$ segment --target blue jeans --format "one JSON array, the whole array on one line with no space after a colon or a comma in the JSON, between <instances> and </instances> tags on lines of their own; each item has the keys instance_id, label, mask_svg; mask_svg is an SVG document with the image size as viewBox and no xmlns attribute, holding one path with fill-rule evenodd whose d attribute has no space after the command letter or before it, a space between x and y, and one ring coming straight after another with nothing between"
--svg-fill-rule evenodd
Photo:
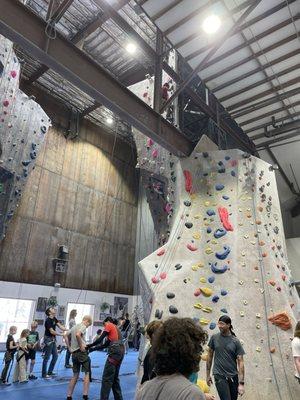
<instances>
[{"instance_id":1,"label":"blue jeans","mask_svg":"<svg viewBox=\"0 0 300 400\"><path fill-rule=\"evenodd\" d=\"M42 367L42 377L44 377L48 374L50 374L53 372L58 356L56 341L51 338L44 337L44 344L45 346L44 351L44 355ZM48 373L47 370L47 366L50 356L52 356L52 358L49 366Z\"/></svg>"}]
</instances>

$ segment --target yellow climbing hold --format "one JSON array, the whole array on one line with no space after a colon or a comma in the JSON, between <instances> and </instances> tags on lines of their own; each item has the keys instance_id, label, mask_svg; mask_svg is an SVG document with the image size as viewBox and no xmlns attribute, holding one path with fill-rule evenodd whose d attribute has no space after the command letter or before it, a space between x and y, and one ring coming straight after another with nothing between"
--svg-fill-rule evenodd
<instances>
[{"instance_id":1,"label":"yellow climbing hold","mask_svg":"<svg viewBox=\"0 0 300 400\"><path fill-rule=\"evenodd\" d=\"M201 218L201 214L196 214L194 217L194 219L200 219Z\"/></svg>"},{"instance_id":2,"label":"yellow climbing hold","mask_svg":"<svg viewBox=\"0 0 300 400\"><path fill-rule=\"evenodd\" d=\"M200 280L201 283L206 283L206 278L205 277L201 277Z\"/></svg>"},{"instance_id":3,"label":"yellow climbing hold","mask_svg":"<svg viewBox=\"0 0 300 400\"><path fill-rule=\"evenodd\" d=\"M195 305L194 303L194 308L198 309L202 309L202 304L200 303L196 303Z\"/></svg>"},{"instance_id":4,"label":"yellow climbing hold","mask_svg":"<svg viewBox=\"0 0 300 400\"><path fill-rule=\"evenodd\" d=\"M205 201L204 204L206 207L210 206L210 201Z\"/></svg>"},{"instance_id":5,"label":"yellow climbing hold","mask_svg":"<svg viewBox=\"0 0 300 400\"><path fill-rule=\"evenodd\" d=\"M196 271L200 268L203 268L204 266L205 265L201 262L199 262L195 264L190 268L194 271Z\"/></svg>"},{"instance_id":6,"label":"yellow climbing hold","mask_svg":"<svg viewBox=\"0 0 300 400\"><path fill-rule=\"evenodd\" d=\"M217 206L219 204L217 202L213 202L212 205L213 206Z\"/></svg>"},{"instance_id":7,"label":"yellow climbing hold","mask_svg":"<svg viewBox=\"0 0 300 400\"><path fill-rule=\"evenodd\" d=\"M200 233L199 232L195 232L192 236L193 236L193 238L197 240L200 239Z\"/></svg>"},{"instance_id":8,"label":"yellow climbing hold","mask_svg":"<svg viewBox=\"0 0 300 400\"><path fill-rule=\"evenodd\" d=\"M210 322L210 320L204 318L200 318L199 323L202 325L208 325Z\"/></svg>"},{"instance_id":9,"label":"yellow climbing hold","mask_svg":"<svg viewBox=\"0 0 300 400\"><path fill-rule=\"evenodd\" d=\"M190 195L191 200L195 200L197 198L197 194L195 193L194 193Z\"/></svg>"},{"instance_id":10,"label":"yellow climbing hold","mask_svg":"<svg viewBox=\"0 0 300 400\"><path fill-rule=\"evenodd\" d=\"M198 269L197 265L193 265L191 268L193 271L197 271Z\"/></svg>"},{"instance_id":11,"label":"yellow climbing hold","mask_svg":"<svg viewBox=\"0 0 300 400\"><path fill-rule=\"evenodd\" d=\"M245 315L244 311L240 311L240 316L242 317L246 316Z\"/></svg>"},{"instance_id":12,"label":"yellow climbing hold","mask_svg":"<svg viewBox=\"0 0 300 400\"><path fill-rule=\"evenodd\" d=\"M214 240L211 240L212 245L213 244L217 244L218 243L216 239L212 239Z\"/></svg>"},{"instance_id":13,"label":"yellow climbing hold","mask_svg":"<svg viewBox=\"0 0 300 400\"><path fill-rule=\"evenodd\" d=\"M211 313L212 312L212 308L207 306L203 307L202 306L202 311L207 313Z\"/></svg>"},{"instance_id":14,"label":"yellow climbing hold","mask_svg":"<svg viewBox=\"0 0 300 400\"><path fill-rule=\"evenodd\" d=\"M261 347L256 347L256 352L261 352Z\"/></svg>"},{"instance_id":15,"label":"yellow climbing hold","mask_svg":"<svg viewBox=\"0 0 300 400\"><path fill-rule=\"evenodd\" d=\"M202 293L205 297L210 297L213 293L212 289L207 287L203 287L205 288L200 288L200 289Z\"/></svg>"},{"instance_id":16,"label":"yellow climbing hold","mask_svg":"<svg viewBox=\"0 0 300 400\"><path fill-rule=\"evenodd\" d=\"M210 224L211 223L207 221L203 224L206 226L209 226Z\"/></svg>"},{"instance_id":17,"label":"yellow climbing hold","mask_svg":"<svg viewBox=\"0 0 300 400\"><path fill-rule=\"evenodd\" d=\"M213 249L212 251L211 247L207 247L205 250L205 252L208 256L209 255L213 253Z\"/></svg>"}]
</instances>

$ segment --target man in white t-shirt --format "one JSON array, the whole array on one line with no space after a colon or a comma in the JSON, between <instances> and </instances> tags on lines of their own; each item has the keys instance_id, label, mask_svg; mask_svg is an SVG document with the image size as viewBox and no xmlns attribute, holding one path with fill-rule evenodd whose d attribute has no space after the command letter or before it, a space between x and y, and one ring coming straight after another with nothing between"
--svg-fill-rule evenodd
<instances>
[{"instance_id":1,"label":"man in white t-shirt","mask_svg":"<svg viewBox=\"0 0 300 400\"><path fill-rule=\"evenodd\" d=\"M300 383L300 320L296 325L294 335L294 337L292 341L292 352L294 360L295 370L295 376L299 383Z\"/></svg>"}]
</instances>

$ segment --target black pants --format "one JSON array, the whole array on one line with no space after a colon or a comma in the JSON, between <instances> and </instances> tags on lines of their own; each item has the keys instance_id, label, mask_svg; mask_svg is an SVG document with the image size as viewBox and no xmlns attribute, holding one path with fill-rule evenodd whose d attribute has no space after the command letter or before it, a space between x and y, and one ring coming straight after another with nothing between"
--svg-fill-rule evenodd
<instances>
[{"instance_id":1,"label":"black pants","mask_svg":"<svg viewBox=\"0 0 300 400\"><path fill-rule=\"evenodd\" d=\"M70 364L70 360L71 354L68 348L67 347L65 358L65 366L71 365Z\"/></svg>"},{"instance_id":2,"label":"black pants","mask_svg":"<svg viewBox=\"0 0 300 400\"><path fill-rule=\"evenodd\" d=\"M238 375L235 376L231 378L227 378L223 376L219 375L214 375L215 383L220 399L221 400L237 400L238 396L238 387L239 383L238 379Z\"/></svg>"},{"instance_id":3,"label":"black pants","mask_svg":"<svg viewBox=\"0 0 300 400\"><path fill-rule=\"evenodd\" d=\"M4 367L2 371L1 378L2 382L5 383L7 379L7 374L9 370L10 365L13 360L12 358L7 358L6 360L5 358L5 363Z\"/></svg>"},{"instance_id":4,"label":"black pants","mask_svg":"<svg viewBox=\"0 0 300 400\"><path fill-rule=\"evenodd\" d=\"M119 377L119 372L120 368L124 355L125 350L123 344L118 344L114 343L109 346L108 351L108 357L105 364L102 377L102 384L101 389L100 400L108 400L111 389L114 395L114 400L123 400L120 384Z\"/></svg>"}]
</instances>

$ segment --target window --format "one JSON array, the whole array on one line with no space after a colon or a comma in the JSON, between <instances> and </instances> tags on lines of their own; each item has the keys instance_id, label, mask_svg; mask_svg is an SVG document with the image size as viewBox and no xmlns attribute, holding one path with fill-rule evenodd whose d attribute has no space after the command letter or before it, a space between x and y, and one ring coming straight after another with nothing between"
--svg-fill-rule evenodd
<instances>
[{"instance_id":1,"label":"window","mask_svg":"<svg viewBox=\"0 0 300 400\"><path fill-rule=\"evenodd\" d=\"M80 323L85 315L90 315L94 320L94 305L88 304L68 303L66 318L66 327L68 327L68 324L70 311L74 309L77 310L76 323ZM87 329L86 340L91 340L92 338L92 326L91 326Z\"/></svg>"},{"instance_id":2,"label":"window","mask_svg":"<svg viewBox=\"0 0 300 400\"><path fill-rule=\"evenodd\" d=\"M17 333L16 338L20 337L21 331L25 329L29 328L33 318L35 302L30 300L15 299L5 298L0 298L0 342L6 342L6 339L9 332L9 327L13 325L17 327Z\"/></svg>"}]
</instances>

